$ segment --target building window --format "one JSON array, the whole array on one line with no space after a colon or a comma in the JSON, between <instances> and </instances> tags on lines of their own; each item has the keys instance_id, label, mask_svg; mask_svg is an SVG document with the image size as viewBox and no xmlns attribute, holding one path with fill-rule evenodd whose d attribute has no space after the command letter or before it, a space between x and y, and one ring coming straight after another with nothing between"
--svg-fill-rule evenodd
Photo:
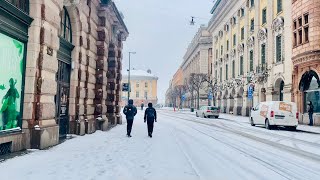
<instances>
[{"instance_id":1,"label":"building window","mask_svg":"<svg viewBox=\"0 0 320 180\"><path fill-rule=\"evenodd\" d=\"M148 92L146 90L144 93L144 98L148 99Z\"/></svg>"},{"instance_id":2,"label":"building window","mask_svg":"<svg viewBox=\"0 0 320 180\"><path fill-rule=\"evenodd\" d=\"M236 17L233 17L232 19L233 25L236 25Z\"/></svg>"},{"instance_id":3,"label":"building window","mask_svg":"<svg viewBox=\"0 0 320 180\"><path fill-rule=\"evenodd\" d=\"M250 7L253 7L254 5L254 0L250 0Z\"/></svg>"},{"instance_id":4,"label":"building window","mask_svg":"<svg viewBox=\"0 0 320 180\"><path fill-rule=\"evenodd\" d=\"M240 75L243 75L244 74L243 65L243 56L240 56Z\"/></svg>"},{"instance_id":5,"label":"building window","mask_svg":"<svg viewBox=\"0 0 320 180\"><path fill-rule=\"evenodd\" d=\"M215 70L215 78L217 78L217 70Z\"/></svg>"},{"instance_id":6,"label":"building window","mask_svg":"<svg viewBox=\"0 0 320 180\"><path fill-rule=\"evenodd\" d=\"M262 24L266 24L267 22L267 10L265 7L262 11Z\"/></svg>"},{"instance_id":7,"label":"building window","mask_svg":"<svg viewBox=\"0 0 320 180\"><path fill-rule=\"evenodd\" d=\"M250 72L254 71L253 70L253 58L254 60L253 55L254 57L253 51L250 51L250 56L249 54L250 62Z\"/></svg>"},{"instance_id":8,"label":"building window","mask_svg":"<svg viewBox=\"0 0 320 180\"><path fill-rule=\"evenodd\" d=\"M308 27L304 27L305 38L305 42L308 42L309 40L309 27L307 26Z\"/></svg>"},{"instance_id":9,"label":"building window","mask_svg":"<svg viewBox=\"0 0 320 180\"><path fill-rule=\"evenodd\" d=\"M61 37L67 41L71 43L72 43L72 33L70 17L65 7L64 7L61 13L61 19L60 34L59 32L60 37Z\"/></svg>"},{"instance_id":10,"label":"building window","mask_svg":"<svg viewBox=\"0 0 320 180\"><path fill-rule=\"evenodd\" d=\"M226 64L226 80L228 80L228 64Z\"/></svg>"},{"instance_id":11,"label":"building window","mask_svg":"<svg viewBox=\"0 0 320 180\"><path fill-rule=\"evenodd\" d=\"M304 17L304 42L309 42L309 23L308 25L309 21L309 14L305 14Z\"/></svg>"},{"instance_id":12,"label":"building window","mask_svg":"<svg viewBox=\"0 0 320 180\"><path fill-rule=\"evenodd\" d=\"M245 12L244 8L241 8L241 17L244 17L245 16Z\"/></svg>"},{"instance_id":13,"label":"building window","mask_svg":"<svg viewBox=\"0 0 320 180\"><path fill-rule=\"evenodd\" d=\"M229 51L229 40L227 40L227 51Z\"/></svg>"},{"instance_id":14,"label":"building window","mask_svg":"<svg viewBox=\"0 0 320 180\"><path fill-rule=\"evenodd\" d=\"M211 63L210 72L211 76L213 73L213 63Z\"/></svg>"},{"instance_id":15,"label":"building window","mask_svg":"<svg viewBox=\"0 0 320 180\"><path fill-rule=\"evenodd\" d=\"M299 36L298 46L299 45L303 44L302 43L302 36L303 38L302 33L302 29L300 29L298 30Z\"/></svg>"},{"instance_id":16,"label":"building window","mask_svg":"<svg viewBox=\"0 0 320 180\"><path fill-rule=\"evenodd\" d=\"M232 78L235 78L235 61L233 61L232 64Z\"/></svg>"},{"instance_id":17,"label":"building window","mask_svg":"<svg viewBox=\"0 0 320 180\"><path fill-rule=\"evenodd\" d=\"M8 2L15 6L19 9L23 11L24 11L24 12L29 14L29 0L7 0Z\"/></svg>"},{"instance_id":18,"label":"building window","mask_svg":"<svg viewBox=\"0 0 320 180\"><path fill-rule=\"evenodd\" d=\"M277 0L277 13L278 13L282 12L283 8L282 10L282 0Z\"/></svg>"},{"instance_id":19,"label":"building window","mask_svg":"<svg viewBox=\"0 0 320 180\"><path fill-rule=\"evenodd\" d=\"M276 62L281 62L282 60L282 36L280 35L279 34L276 38Z\"/></svg>"},{"instance_id":20,"label":"building window","mask_svg":"<svg viewBox=\"0 0 320 180\"><path fill-rule=\"evenodd\" d=\"M299 17L297 21L295 19L293 22L293 47L294 47L298 46L304 43L308 43L309 41L309 14L307 13L300 17Z\"/></svg>"},{"instance_id":21,"label":"building window","mask_svg":"<svg viewBox=\"0 0 320 180\"><path fill-rule=\"evenodd\" d=\"M218 48L216 51L216 59L218 59Z\"/></svg>"},{"instance_id":22,"label":"building window","mask_svg":"<svg viewBox=\"0 0 320 180\"><path fill-rule=\"evenodd\" d=\"M250 31L254 31L254 18L251 19L250 27Z\"/></svg>"},{"instance_id":23,"label":"building window","mask_svg":"<svg viewBox=\"0 0 320 180\"><path fill-rule=\"evenodd\" d=\"M319 77L315 71L314 71L311 70L305 73L304 73L300 81L299 89L302 91L303 91L304 95L303 102L304 100L303 106L304 104L304 112L307 112L307 102L311 101L314 107L314 113L319 113L320 111L320 100L319 102L320 95L320 91L319 89L320 85L320 81Z\"/></svg>"},{"instance_id":24,"label":"building window","mask_svg":"<svg viewBox=\"0 0 320 180\"><path fill-rule=\"evenodd\" d=\"M139 92L136 92L136 98L139 98Z\"/></svg>"},{"instance_id":25,"label":"building window","mask_svg":"<svg viewBox=\"0 0 320 180\"><path fill-rule=\"evenodd\" d=\"M145 88L148 88L148 84L149 83L145 82Z\"/></svg>"},{"instance_id":26,"label":"building window","mask_svg":"<svg viewBox=\"0 0 320 180\"><path fill-rule=\"evenodd\" d=\"M266 46L267 45L263 44L261 46L261 63L263 67L266 62Z\"/></svg>"},{"instance_id":27,"label":"building window","mask_svg":"<svg viewBox=\"0 0 320 180\"><path fill-rule=\"evenodd\" d=\"M221 55L223 55L223 46L221 44Z\"/></svg>"},{"instance_id":28,"label":"building window","mask_svg":"<svg viewBox=\"0 0 320 180\"><path fill-rule=\"evenodd\" d=\"M139 82L136 83L136 88L139 88Z\"/></svg>"},{"instance_id":29,"label":"building window","mask_svg":"<svg viewBox=\"0 0 320 180\"><path fill-rule=\"evenodd\" d=\"M222 82L222 68L220 66L220 82Z\"/></svg>"},{"instance_id":30,"label":"building window","mask_svg":"<svg viewBox=\"0 0 320 180\"><path fill-rule=\"evenodd\" d=\"M233 46L236 46L236 34L234 34L233 37Z\"/></svg>"},{"instance_id":31,"label":"building window","mask_svg":"<svg viewBox=\"0 0 320 180\"><path fill-rule=\"evenodd\" d=\"M244 27L242 27L241 30L241 40L244 40Z\"/></svg>"}]
</instances>

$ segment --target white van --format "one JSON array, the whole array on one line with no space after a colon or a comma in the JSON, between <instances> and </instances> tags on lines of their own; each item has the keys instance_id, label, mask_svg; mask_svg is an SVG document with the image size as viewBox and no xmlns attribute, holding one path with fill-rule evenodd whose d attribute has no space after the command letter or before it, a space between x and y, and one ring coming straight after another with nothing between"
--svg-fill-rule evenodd
<instances>
[{"instance_id":1,"label":"white van","mask_svg":"<svg viewBox=\"0 0 320 180\"><path fill-rule=\"evenodd\" d=\"M292 102L274 101L268 101L266 102L262 102L255 106L253 107L251 111L250 122L252 126L259 125L265 125L266 129L272 129L273 127L280 126L284 126L292 130L296 130L297 125L298 127L298 122L299 112L297 111L297 107L296 103Z\"/></svg>"}]
</instances>

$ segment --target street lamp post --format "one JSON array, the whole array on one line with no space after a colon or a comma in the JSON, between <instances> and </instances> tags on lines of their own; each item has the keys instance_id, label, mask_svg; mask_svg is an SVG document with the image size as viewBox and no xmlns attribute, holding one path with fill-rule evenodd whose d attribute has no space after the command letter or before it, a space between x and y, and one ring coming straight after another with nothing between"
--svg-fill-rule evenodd
<instances>
[{"instance_id":1,"label":"street lamp post","mask_svg":"<svg viewBox=\"0 0 320 180\"><path fill-rule=\"evenodd\" d=\"M129 103L131 88L130 76L131 66L131 61L130 57L131 59L131 54L136 54L136 52L129 52L129 62L128 77L128 87L129 85L128 93L128 101Z\"/></svg>"}]
</instances>

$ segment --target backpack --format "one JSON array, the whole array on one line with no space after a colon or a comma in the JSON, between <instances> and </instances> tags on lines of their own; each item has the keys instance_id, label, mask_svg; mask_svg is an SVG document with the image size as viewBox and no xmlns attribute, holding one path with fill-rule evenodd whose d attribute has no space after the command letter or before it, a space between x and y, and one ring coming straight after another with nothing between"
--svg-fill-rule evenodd
<instances>
[{"instance_id":1,"label":"backpack","mask_svg":"<svg viewBox=\"0 0 320 180\"><path fill-rule=\"evenodd\" d=\"M127 112L126 115L130 117L133 116L134 116L134 108L132 106L128 106L127 108Z\"/></svg>"},{"instance_id":2,"label":"backpack","mask_svg":"<svg viewBox=\"0 0 320 180\"><path fill-rule=\"evenodd\" d=\"M152 108L148 108L146 114L148 120L151 119L151 120L155 119L155 110Z\"/></svg>"}]
</instances>

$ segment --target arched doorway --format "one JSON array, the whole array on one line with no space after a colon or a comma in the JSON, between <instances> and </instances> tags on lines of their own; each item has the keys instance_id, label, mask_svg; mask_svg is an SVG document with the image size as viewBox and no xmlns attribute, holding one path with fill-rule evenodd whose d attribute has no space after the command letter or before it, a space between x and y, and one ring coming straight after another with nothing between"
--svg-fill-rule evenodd
<instances>
[{"instance_id":1,"label":"arched doorway","mask_svg":"<svg viewBox=\"0 0 320 180\"><path fill-rule=\"evenodd\" d=\"M300 90L303 94L302 100L304 101L302 102L303 108L303 112L306 113L307 111L307 102L310 101L313 103L314 107L314 112L320 112L320 81L319 77L316 72L311 70L311 71L306 72L302 77L299 84L299 88Z\"/></svg>"},{"instance_id":2,"label":"arched doorway","mask_svg":"<svg viewBox=\"0 0 320 180\"><path fill-rule=\"evenodd\" d=\"M56 107L56 119L59 126L59 132L60 138L65 138L69 131L69 102L70 86L71 64L72 59L71 54L74 47L72 44L72 30L70 18L68 12L65 7L64 7L61 13L61 21L59 34L60 38L60 47L57 54L58 62L58 69L56 77L57 85L57 93L55 97Z\"/></svg>"},{"instance_id":3,"label":"arched doorway","mask_svg":"<svg viewBox=\"0 0 320 180\"><path fill-rule=\"evenodd\" d=\"M280 78L276 80L274 88L273 97L273 101L283 101L283 95L284 85L285 85L283 80Z\"/></svg>"}]
</instances>

